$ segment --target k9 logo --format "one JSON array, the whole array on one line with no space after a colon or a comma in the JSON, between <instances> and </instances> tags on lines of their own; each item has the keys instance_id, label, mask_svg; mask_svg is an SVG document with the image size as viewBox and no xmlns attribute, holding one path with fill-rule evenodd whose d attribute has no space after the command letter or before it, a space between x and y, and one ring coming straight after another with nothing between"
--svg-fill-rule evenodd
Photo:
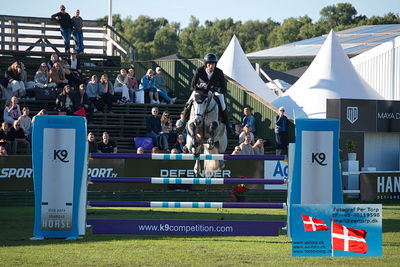
<instances>
[{"instance_id":1,"label":"k9 logo","mask_svg":"<svg viewBox=\"0 0 400 267\"><path fill-rule=\"evenodd\" d=\"M328 165L325 163L326 157L325 153L312 153L312 163L316 162L317 163L322 166Z\"/></svg>"},{"instance_id":2,"label":"k9 logo","mask_svg":"<svg viewBox=\"0 0 400 267\"><path fill-rule=\"evenodd\" d=\"M66 160L68 156L68 151L66 150L54 150L54 155L53 159L56 160L58 159L59 160L65 163L69 162L69 160Z\"/></svg>"}]
</instances>

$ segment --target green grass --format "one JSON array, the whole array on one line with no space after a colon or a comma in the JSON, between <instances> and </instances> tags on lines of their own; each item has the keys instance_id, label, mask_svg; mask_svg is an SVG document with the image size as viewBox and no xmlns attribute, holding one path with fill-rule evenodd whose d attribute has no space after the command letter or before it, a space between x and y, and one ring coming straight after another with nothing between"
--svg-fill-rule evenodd
<instances>
[{"instance_id":1,"label":"green grass","mask_svg":"<svg viewBox=\"0 0 400 267\"><path fill-rule=\"evenodd\" d=\"M40 241L29 241L32 235L34 207L0 207L0 266L211 266L284 266L291 265L312 266L399 266L400 258L400 205L385 205L383 209L383 257L344 257L340 258L300 257L292 257L290 239L283 233L278 237L210 237L178 236L143 236L121 235L92 235L89 229L86 236L80 240L74 240L52 239ZM241 209L188 209L110 208L106 209L92 208L88 210L88 218L129 218L200 219L265 220L284 220L286 216L284 210Z\"/></svg>"}]
</instances>

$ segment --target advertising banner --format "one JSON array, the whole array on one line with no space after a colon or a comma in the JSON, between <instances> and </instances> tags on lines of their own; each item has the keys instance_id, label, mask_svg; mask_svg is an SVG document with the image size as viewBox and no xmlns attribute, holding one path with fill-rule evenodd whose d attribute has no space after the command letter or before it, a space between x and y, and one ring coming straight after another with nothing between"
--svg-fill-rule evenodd
<instances>
[{"instance_id":1,"label":"advertising banner","mask_svg":"<svg viewBox=\"0 0 400 267\"><path fill-rule=\"evenodd\" d=\"M385 172L381 173L360 173L360 199L363 201L396 201L400 200L400 172L394 172L392 173Z\"/></svg>"},{"instance_id":2,"label":"advertising banner","mask_svg":"<svg viewBox=\"0 0 400 267\"><path fill-rule=\"evenodd\" d=\"M267 179L276 179L278 180L288 178L288 162L286 161L282 161L273 160L269 161L264 161L264 178ZM287 189L287 185L264 185L264 189L267 190L283 190Z\"/></svg>"},{"instance_id":3,"label":"advertising banner","mask_svg":"<svg viewBox=\"0 0 400 267\"><path fill-rule=\"evenodd\" d=\"M376 204L351 205L339 204L334 204L326 205L322 204L308 205L301 205L295 204L290 206L290 219L292 243L292 256L328 256L332 257L343 256L355 257L364 256L382 256L382 204Z\"/></svg>"}]
</instances>

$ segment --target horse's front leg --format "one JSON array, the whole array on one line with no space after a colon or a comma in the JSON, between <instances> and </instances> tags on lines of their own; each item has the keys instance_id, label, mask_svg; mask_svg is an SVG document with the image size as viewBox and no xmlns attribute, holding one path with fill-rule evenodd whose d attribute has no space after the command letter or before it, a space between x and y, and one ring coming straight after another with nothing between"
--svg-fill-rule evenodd
<instances>
[{"instance_id":1,"label":"horse's front leg","mask_svg":"<svg viewBox=\"0 0 400 267\"><path fill-rule=\"evenodd\" d=\"M218 127L218 122L214 121L213 122L209 124L207 128L208 128L209 136L210 136L207 141L208 146L209 145L208 149L211 150L214 148L215 143L215 139L216 131Z\"/></svg>"}]
</instances>

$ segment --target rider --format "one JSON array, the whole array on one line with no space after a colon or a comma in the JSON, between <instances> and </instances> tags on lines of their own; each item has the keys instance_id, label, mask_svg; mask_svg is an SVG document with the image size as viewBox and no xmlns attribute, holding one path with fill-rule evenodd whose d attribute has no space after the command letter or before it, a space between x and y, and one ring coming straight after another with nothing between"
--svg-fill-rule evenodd
<instances>
[{"instance_id":1,"label":"rider","mask_svg":"<svg viewBox=\"0 0 400 267\"><path fill-rule=\"evenodd\" d=\"M192 103L194 99L194 91L198 89L202 89L207 91L207 92L211 90L213 93L221 111L221 117L222 121L226 126L229 134L232 134L232 129L231 129L227 110L223 94L225 94L227 90L226 83L223 71L216 67L218 60L217 56L211 53L207 53L204 58L204 66L198 68L192 80L190 89L193 91L185 107L183 112L184 116L184 125L189 119Z\"/></svg>"}]
</instances>

